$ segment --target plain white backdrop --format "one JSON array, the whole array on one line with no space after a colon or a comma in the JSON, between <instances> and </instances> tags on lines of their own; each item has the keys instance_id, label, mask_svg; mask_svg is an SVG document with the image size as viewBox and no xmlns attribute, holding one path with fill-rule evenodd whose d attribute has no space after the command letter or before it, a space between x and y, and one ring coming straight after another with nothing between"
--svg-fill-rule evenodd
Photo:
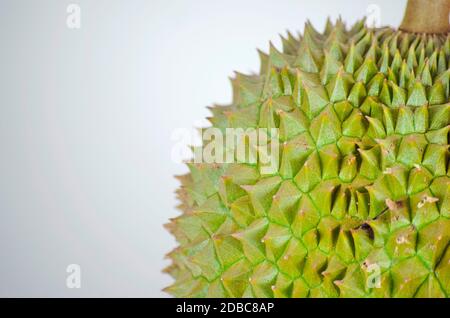
<instances>
[{"instance_id":1,"label":"plain white backdrop","mask_svg":"<svg viewBox=\"0 0 450 318\"><path fill-rule=\"evenodd\" d=\"M171 217L178 215L174 193L177 183L172 175L187 172L186 167L171 160L174 129L198 127L209 114L205 107L214 103L227 104L231 99L231 89L228 78L234 71L253 72L260 68L256 47L267 51L269 40L279 46L279 34L285 34L286 30L301 31L307 18L319 29L323 29L327 16L336 19L339 15L350 24L377 8L382 25L399 26L406 1L378 0L287 0L273 1L239 0L215 1L207 0L83 0L75 1L47 0L38 1L4 0L0 2L0 36L2 43L0 54L0 86L0 296L57 296L64 297L97 296L152 297L167 296L160 290L172 282L161 270L168 264L163 258L176 244L162 226ZM66 28L67 6L73 2L81 7L81 29ZM66 285L66 267L77 263L81 269L81 289L69 289Z\"/></svg>"}]
</instances>

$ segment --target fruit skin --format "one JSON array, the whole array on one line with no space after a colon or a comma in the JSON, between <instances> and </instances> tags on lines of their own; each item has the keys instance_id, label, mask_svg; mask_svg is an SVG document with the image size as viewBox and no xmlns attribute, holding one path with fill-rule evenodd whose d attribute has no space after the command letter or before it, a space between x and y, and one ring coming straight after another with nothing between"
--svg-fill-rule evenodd
<instances>
[{"instance_id":1,"label":"fruit skin","mask_svg":"<svg viewBox=\"0 0 450 318\"><path fill-rule=\"evenodd\" d=\"M177 297L448 297L450 293L450 186L449 151L450 113L449 93L450 35L417 35L387 28L373 29L365 27L363 19L349 29L339 20L334 24L328 21L325 32L320 34L307 22L303 36L283 38L282 53L271 45L269 54L260 53L262 69L258 75L237 74L232 81L234 99L230 106L212 106L211 124L219 129L256 127L280 129L281 155L278 171L272 175L261 175L259 164L189 164L190 174L178 177L182 185L178 192L182 214L166 225L180 245L167 256L173 262L166 270L176 281L165 291Z\"/></svg>"}]
</instances>

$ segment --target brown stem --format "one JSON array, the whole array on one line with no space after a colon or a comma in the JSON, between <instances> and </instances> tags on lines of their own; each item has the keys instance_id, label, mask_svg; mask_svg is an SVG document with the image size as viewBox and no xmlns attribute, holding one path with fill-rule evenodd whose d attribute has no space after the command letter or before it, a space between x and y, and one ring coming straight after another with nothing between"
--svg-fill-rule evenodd
<instances>
[{"instance_id":1,"label":"brown stem","mask_svg":"<svg viewBox=\"0 0 450 318\"><path fill-rule=\"evenodd\" d=\"M400 27L401 30L414 33L446 33L450 32L449 11L450 13L450 0L408 0L406 11L403 21Z\"/></svg>"}]
</instances>

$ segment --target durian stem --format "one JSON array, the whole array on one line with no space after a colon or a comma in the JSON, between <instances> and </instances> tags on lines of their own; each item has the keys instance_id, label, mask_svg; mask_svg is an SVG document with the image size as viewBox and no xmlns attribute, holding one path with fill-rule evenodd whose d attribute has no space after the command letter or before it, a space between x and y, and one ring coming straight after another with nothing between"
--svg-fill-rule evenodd
<instances>
[{"instance_id":1,"label":"durian stem","mask_svg":"<svg viewBox=\"0 0 450 318\"><path fill-rule=\"evenodd\" d=\"M400 27L401 30L414 33L432 33L430 34L446 33L450 32L449 11L450 13L450 0L408 0L406 9L403 21Z\"/></svg>"}]
</instances>

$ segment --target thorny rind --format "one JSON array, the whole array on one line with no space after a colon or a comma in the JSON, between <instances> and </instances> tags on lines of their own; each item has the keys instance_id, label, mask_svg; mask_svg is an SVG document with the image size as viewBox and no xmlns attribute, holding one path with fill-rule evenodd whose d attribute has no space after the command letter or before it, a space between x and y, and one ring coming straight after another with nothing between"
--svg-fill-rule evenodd
<instances>
[{"instance_id":1,"label":"thorny rind","mask_svg":"<svg viewBox=\"0 0 450 318\"><path fill-rule=\"evenodd\" d=\"M215 165L189 164L190 174L178 177L182 185L178 192L182 214L166 225L180 245L167 256L173 262L166 270L176 281L165 290L176 297L448 297L450 293L450 192L449 147L450 113L449 93L450 35L411 34L389 28L372 29L364 26L364 19L347 30L342 20L328 22L324 33L319 33L307 22L303 36L289 34L283 41L282 53L271 45L269 54L260 52L261 70L259 75L237 74L232 81L233 101L231 105L211 107L211 124L217 128L279 128L282 147L278 172L269 176L260 175L260 166L243 163ZM380 267L379 286L369 285L374 265Z\"/></svg>"}]
</instances>

